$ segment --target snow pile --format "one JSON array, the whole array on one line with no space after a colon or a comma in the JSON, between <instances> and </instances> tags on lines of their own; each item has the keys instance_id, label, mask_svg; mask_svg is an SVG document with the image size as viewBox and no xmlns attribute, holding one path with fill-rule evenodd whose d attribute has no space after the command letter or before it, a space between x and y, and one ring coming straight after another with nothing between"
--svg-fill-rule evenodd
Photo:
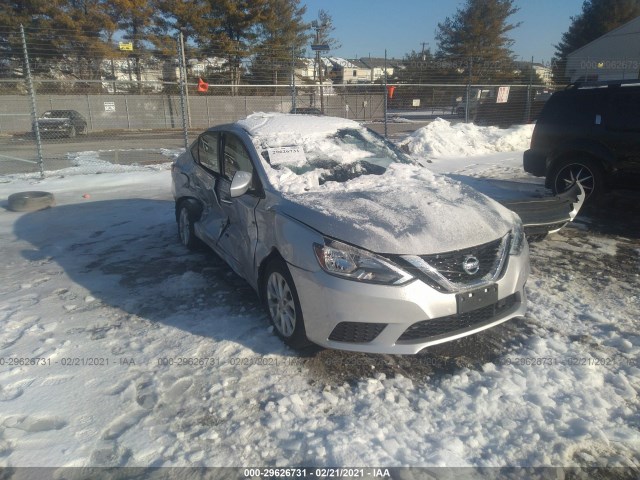
<instances>
[{"instance_id":1,"label":"snow pile","mask_svg":"<svg viewBox=\"0 0 640 480\"><path fill-rule=\"evenodd\" d=\"M464 123L453 124L444 119L438 118L426 126L416 131L406 140L401 143L411 154L435 158L447 156L466 156L523 150L529 148L534 125L523 125L505 129L490 126L485 127Z\"/></svg>"}]
</instances>

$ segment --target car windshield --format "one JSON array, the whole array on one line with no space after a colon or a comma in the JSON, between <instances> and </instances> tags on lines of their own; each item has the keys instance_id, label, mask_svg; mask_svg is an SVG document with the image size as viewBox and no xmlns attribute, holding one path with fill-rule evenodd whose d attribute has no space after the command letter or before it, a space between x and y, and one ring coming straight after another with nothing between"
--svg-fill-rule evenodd
<instances>
[{"instance_id":1,"label":"car windshield","mask_svg":"<svg viewBox=\"0 0 640 480\"><path fill-rule=\"evenodd\" d=\"M342 129L324 136L307 138L303 145L275 146L263 145L261 153L264 159L276 170L288 169L298 176L315 171L318 175L318 183L321 185L329 181L344 182L363 175L383 175L391 163L413 164L412 160L396 147L374 132L363 129Z\"/></svg>"}]
</instances>

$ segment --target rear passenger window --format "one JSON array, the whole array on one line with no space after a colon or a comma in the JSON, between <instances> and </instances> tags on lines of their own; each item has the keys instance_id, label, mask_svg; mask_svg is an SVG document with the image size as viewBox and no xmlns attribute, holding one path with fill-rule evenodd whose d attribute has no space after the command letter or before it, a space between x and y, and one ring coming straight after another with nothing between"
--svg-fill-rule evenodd
<instances>
[{"instance_id":1,"label":"rear passenger window","mask_svg":"<svg viewBox=\"0 0 640 480\"><path fill-rule=\"evenodd\" d=\"M206 169L215 173L220 173L220 167L218 157L218 134L216 133L206 132L200 136L198 143L198 162Z\"/></svg>"},{"instance_id":2,"label":"rear passenger window","mask_svg":"<svg viewBox=\"0 0 640 480\"><path fill-rule=\"evenodd\" d=\"M624 92L624 87L620 87L621 92L616 92L611 96L609 112L605 120L607 128L612 130L629 131L640 131L640 91L630 92Z\"/></svg>"}]
</instances>

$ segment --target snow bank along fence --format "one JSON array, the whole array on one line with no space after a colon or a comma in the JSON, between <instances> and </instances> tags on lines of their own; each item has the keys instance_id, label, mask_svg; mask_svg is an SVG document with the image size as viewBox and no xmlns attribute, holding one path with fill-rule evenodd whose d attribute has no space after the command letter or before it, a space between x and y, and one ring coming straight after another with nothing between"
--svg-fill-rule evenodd
<instances>
[{"instance_id":1,"label":"snow bank along fence","mask_svg":"<svg viewBox=\"0 0 640 480\"><path fill-rule=\"evenodd\" d=\"M448 61L375 58L348 60L332 57L330 52L315 56L301 49L277 47L242 48L213 51L186 44L181 35L174 36L172 49L159 50L141 41L108 42L99 40L100 36L79 38L66 31L57 32L54 42L50 33L36 30L4 31L0 28L0 43L6 46L7 57L0 65L0 174L58 169L72 166L94 168L100 171L112 171L126 165L168 162L202 130L210 126L235 121L257 111L284 112L316 112L368 122L385 122L412 119L428 120L436 117L489 125L503 125L529 122L535 117L552 87L533 74L533 63L520 67L489 64L478 59ZM46 111L57 117L64 110L80 114L73 128L50 133L47 122L37 121Z\"/></svg>"}]
</instances>

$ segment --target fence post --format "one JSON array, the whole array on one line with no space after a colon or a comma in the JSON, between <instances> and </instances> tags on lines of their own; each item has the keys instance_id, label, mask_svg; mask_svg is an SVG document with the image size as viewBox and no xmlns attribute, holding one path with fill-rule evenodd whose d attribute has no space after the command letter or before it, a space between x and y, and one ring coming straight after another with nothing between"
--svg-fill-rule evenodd
<instances>
[{"instance_id":1,"label":"fence post","mask_svg":"<svg viewBox=\"0 0 640 480\"><path fill-rule=\"evenodd\" d=\"M207 116L206 125L208 128L211 124L210 112L209 99L209 95L205 96L206 112Z\"/></svg>"},{"instance_id":2,"label":"fence post","mask_svg":"<svg viewBox=\"0 0 640 480\"><path fill-rule=\"evenodd\" d=\"M295 47L292 47L292 52L291 75L291 86L292 108L291 112L296 113L297 109L296 102L296 93L295 70Z\"/></svg>"},{"instance_id":3,"label":"fence post","mask_svg":"<svg viewBox=\"0 0 640 480\"><path fill-rule=\"evenodd\" d=\"M89 124L92 131L94 129L93 118L91 109L91 105L88 93L86 96L88 110Z\"/></svg>"},{"instance_id":4,"label":"fence post","mask_svg":"<svg viewBox=\"0 0 640 480\"><path fill-rule=\"evenodd\" d=\"M385 48L384 65L384 89L383 93L384 101L384 137L388 139L388 132L387 111L388 103L387 99L388 95L388 89L387 80L388 82L387 73L387 51Z\"/></svg>"},{"instance_id":5,"label":"fence post","mask_svg":"<svg viewBox=\"0 0 640 480\"><path fill-rule=\"evenodd\" d=\"M465 123L469 123L470 111L470 96L471 92L472 72L472 59L473 58L469 57L468 62L468 66L469 74L468 83L466 89L466 95L465 116Z\"/></svg>"},{"instance_id":6,"label":"fence post","mask_svg":"<svg viewBox=\"0 0 640 480\"><path fill-rule=\"evenodd\" d=\"M31 115L33 128L36 142L37 156L38 164L41 178L44 178L43 161L42 146L39 126L37 120L37 115L36 96L34 91L29 59L25 34L23 25L21 23L20 28L26 73L27 87L31 102Z\"/></svg>"},{"instance_id":7,"label":"fence post","mask_svg":"<svg viewBox=\"0 0 640 480\"><path fill-rule=\"evenodd\" d=\"M128 100L126 95L124 99L125 101L125 108L127 120L127 127L130 131L131 128L130 115L129 116Z\"/></svg>"},{"instance_id":8,"label":"fence post","mask_svg":"<svg viewBox=\"0 0 640 480\"><path fill-rule=\"evenodd\" d=\"M183 127L184 142L185 150L188 149L188 135L186 111L185 100L185 96L186 70L184 62L184 57L182 48L183 46L183 37L180 31L177 45L179 61L180 79L179 83L180 85L180 99L182 123Z\"/></svg>"},{"instance_id":9,"label":"fence post","mask_svg":"<svg viewBox=\"0 0 640 480\"><path fill-rule=\"evenodd\" d=\"M188 127L191 128L191 115L189 99L187 77L187 69L185 53L184 44L184 37L181 31L179 35L180 44L180 48L179 55L181 56L184 73L184 86L185 84L184 93L185 99L188 124Z\"/></svg>"},{"instance_id":10,"label":"fence post","mask_svg":"<svg viewBox=\"0 0 640 480\"><path fill-rule=\"evenodd\" d=\"M525 115L524 122L527 123L531 121L531 106L532 100L531 96L532 92L533 75L534 71L533 68L534 58L532 55L530 69L529 83L527 89L527 100L525 110Z\"/></svg>"}]
</instances>

